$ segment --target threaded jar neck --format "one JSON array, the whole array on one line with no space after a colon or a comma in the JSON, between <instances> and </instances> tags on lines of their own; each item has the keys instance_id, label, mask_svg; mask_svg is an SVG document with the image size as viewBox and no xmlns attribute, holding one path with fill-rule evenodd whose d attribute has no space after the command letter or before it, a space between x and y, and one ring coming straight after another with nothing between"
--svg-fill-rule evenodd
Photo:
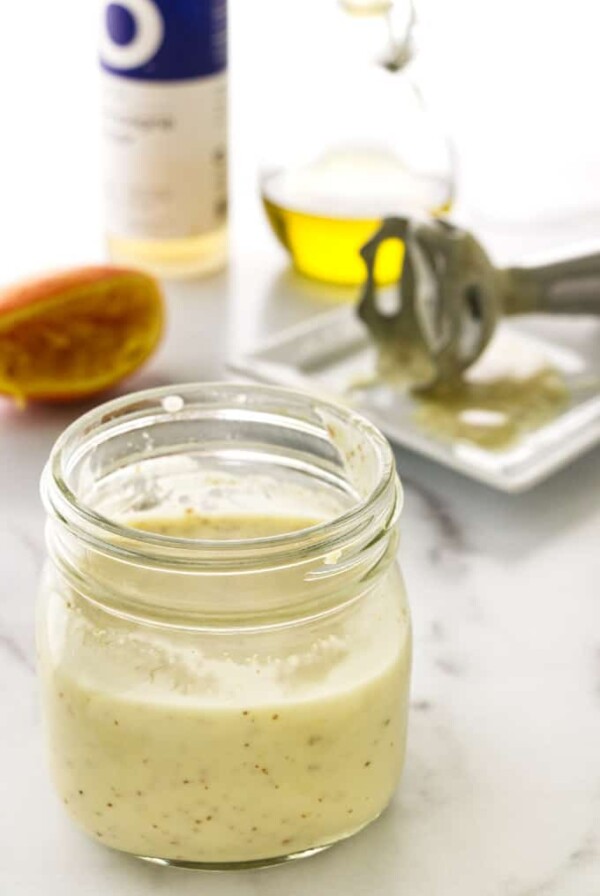
<instances>
[{"instance_id":1,"label":"threaded jar neck","mask_svg":"<svg viewBox=\"0 0 600 896\"><path fill-rule=\"evenodd\" d=\"M182 589L170 597L169 613L181 602L180 612L233 614L249 611L248 601L259 589L245 585L261 575L297 571L288 580L290 590L280 598L288 607L311 592L312 600L351 577L361 577L388 553L403 498L389 444L370 423L347 409L299 393L264 386L225 384L192 384L140 392L100 406L71 425L56 442L42 478L42 494L50 519L48 532L51 553L76 577L91 579L110 568L109 580L90 585L101 602L118 575L127 591L127 571L144 569L146 587L150 576L202 582L202 589ZM307 527L266 537L235 539L182 538L132 527L131 520L152 515L168 518L185 511L197 514L249 514L307 519ZM220 576L220 591L235 580L237 592L209 608L204 598L208 577ZM146 600L156 608L157 596L137 585L134 603L140 607Z\"/></svg>"}]
</instances>

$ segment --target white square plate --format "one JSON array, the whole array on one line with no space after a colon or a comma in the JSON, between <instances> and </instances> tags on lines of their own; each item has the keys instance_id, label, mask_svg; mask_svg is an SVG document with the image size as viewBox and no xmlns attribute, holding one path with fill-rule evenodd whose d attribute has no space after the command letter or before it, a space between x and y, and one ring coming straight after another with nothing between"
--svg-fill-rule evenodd
<instances>
[{"instance_id":1,"label":"white square plate","mask_svg":"<svg viewBox=\"0 0 600 896\"><path fill-rule=\"evenodd\" d=\"M415 403L408 394L381 383L366 389L352 389L353 384L371 378L375 369L376 351L366 331L351 307L344 307L283 331L247 355L229 365L232 370L253 380L302 389L350 405L373 421L392 442L421 454L479 481L506 492L521 492L540 482L600 441L600 353L597 339L582 339L579 346L534 332L532 322L521 325L502 323L493 341L507 340L520 351L531 351L558 369L565 379L570 395L568 406L551 422L525 435L505 450L487 450L462 440L449 441L437 438L421 429L414 419Z\"/></svg>"}]
</instances>

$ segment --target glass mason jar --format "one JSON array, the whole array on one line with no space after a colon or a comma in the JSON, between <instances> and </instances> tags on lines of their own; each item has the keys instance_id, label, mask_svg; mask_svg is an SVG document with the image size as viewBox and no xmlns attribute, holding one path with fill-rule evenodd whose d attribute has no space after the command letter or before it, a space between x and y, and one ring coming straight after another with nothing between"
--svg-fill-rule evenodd
<instances>
[{"instance_id":1,"label":"glass mason jar","mask_svg":"<svg viewBox=\"0 0 600 896\"><path fill-rule=\"evenodd\" d=\"M357 832L380 814L392 797L403 765L410 667L410 624L396 552L401 493L389 444L371 424L347 410L301 394L275 388L227 384L163 388L117 399L81 417L57 440L42 479L49 558L43 577L38 619L38 645L49 751L55 786L73 820L104 845L160 863L209 868L250 867L310 854Z\"/></svg>"}]
</instances>

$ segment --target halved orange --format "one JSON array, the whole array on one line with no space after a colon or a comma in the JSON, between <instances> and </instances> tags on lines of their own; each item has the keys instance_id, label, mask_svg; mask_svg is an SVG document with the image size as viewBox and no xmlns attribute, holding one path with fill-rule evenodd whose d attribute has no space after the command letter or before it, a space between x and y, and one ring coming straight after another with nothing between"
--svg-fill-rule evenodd
<instances>
[{"instance_id":1,"label":"halved orange","mask_svg":"<svg viewBox=\"0 0 600 896\"><path fill-rule=\"evenodd\" d=\"M154 351L161 337L164 324L164 304L158 283L150 276L138 271L107 266L80 268L21 283L0 292L0 394L12 396L21 404L29 400L66 402L83 398L105 390L136 370Z\"/></svg>"}]
</instances>

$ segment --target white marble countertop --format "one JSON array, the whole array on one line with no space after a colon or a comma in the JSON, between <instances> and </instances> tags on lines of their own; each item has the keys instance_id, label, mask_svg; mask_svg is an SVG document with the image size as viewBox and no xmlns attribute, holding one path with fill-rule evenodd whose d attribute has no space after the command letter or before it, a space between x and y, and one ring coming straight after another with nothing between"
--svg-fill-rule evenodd
<instances>
[{"instance_id":1,"label":"white marble countertop","mask_svg":"<svg viewBox=\"0 0 600 896\"><path fill-rule=\"evenodd\" d=\"M145 896L153 892L181 896L201 892L216 896L347 894L351 896L598 896L600 890L600 628L598 621L600 566L600 454L593 452L527 495L500 495L407 453L397 453L406 492L401 553L413 609L415 632L414 678L407 763L402 783L391 809L366 832L320 856L279 869L215 876L152 867L98 847L73 828L52 792L44 764L34 665L33 604L43 551L43 516L36 489L41 468L56 435L82 408L18 410L4 402L0 406L0 684L2 695L0 803L0 893L10 896L59 896L68 891L88 896ZM132 388L222 375L222 358L240 342L321 308L296 279L253 258L234 266L230 275L169 290L170 328L165 345L152 364L129 384Z\"/></svg>"},{"instance_id":2,"label":"white marble countertop","mask_svg":"<svg viewBox=\"0 0 600 896\"><path fill-rule=\"evenodd\" d=\"M256 872L210 875L152 867L96 846L72 826L52 792L44 764L33 643L33 602L43 553L43 515L38 496L38 478L55 436L85 407L20 410L0 402L0 896L146 896L150 894L226 896L552 896L600 896L600 451L592 452L527 495L503 496L403 451L396 456L406 493L401 554L413 609L415 653L408 754L403 780L391 808L376 824L346 844L294 865ZM597 127L591 115L598 80L587 67L599 64L590 0L573 0L568 10L536 0L429 2L441 21L436 53L453 77L437 80L461 150L464 195L488 216L507 220L495 236L498 255L518 257L526 240L533 249L597 233L600 176ZM67 0L61 4L34 3L36 26L31 29L32 4L8 4L0 13L0 82L12 85L4 94L4 120L18 122L16 138L7 125L0 174L1 282L37 269L101 258L95 124L95 24L86 4ZM255 4L234 0L234 93L244 91L250 102L234 104L235 263L228 275L169 290L169 332L162 351L127 388L223 376L223 358L261 336L325 307L307 286L288 274L267 233L254 193L260 133L253 119L254 24ZM530 40L543 16L544 28L532 67ZM541 236L531 221L532 209L550 220ZM35 67L22 65L23 33ZM557 62L557 47L570 52L569 65ZM40 103L40 72L44 72L45 102ZM526 225L517 233L511 221L517 217ZM499 108L507 125L498 130Z\"/></svg>"}]
</instances>

